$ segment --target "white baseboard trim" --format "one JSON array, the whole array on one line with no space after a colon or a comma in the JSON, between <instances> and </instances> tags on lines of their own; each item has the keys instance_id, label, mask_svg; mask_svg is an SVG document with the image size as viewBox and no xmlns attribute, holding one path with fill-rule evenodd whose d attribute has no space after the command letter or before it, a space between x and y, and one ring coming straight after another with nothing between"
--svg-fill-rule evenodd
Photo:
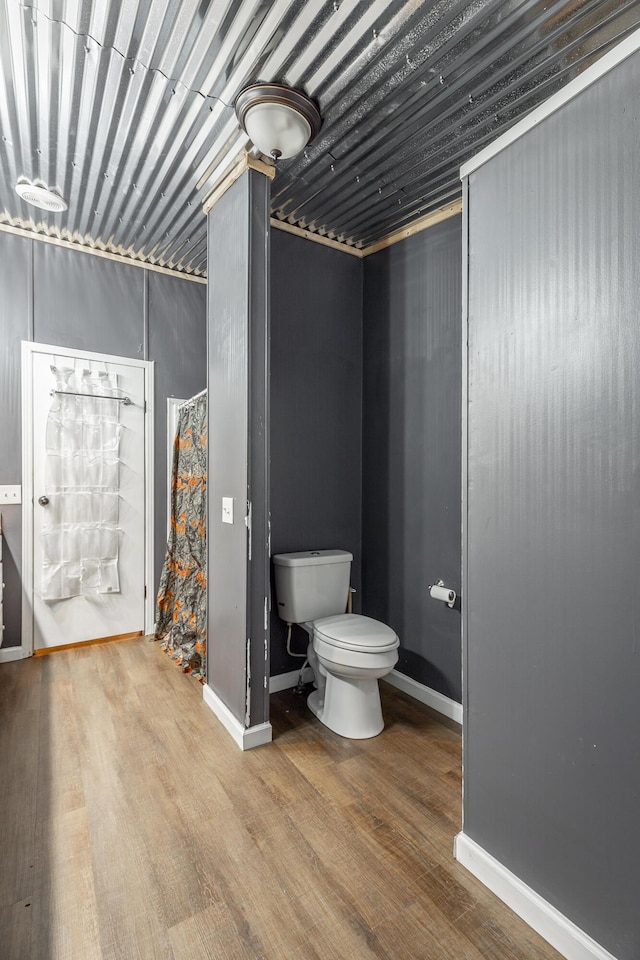
<instances>
[{"instance_id":1,"label":"white baseboard trim","mask_svg":"<svg viewBox=\"0 0 640 960\"><path fill-rule=\"evenodd\" d=\"M293 688L297 685L299 673L299 669L278 675L271 676L269 683L269 692L270 694ZM304 668L303 677L303 682L305 683L313 681L313 670L308 666Z\"/></svg>"},{"instance_id":2,"label":"white baseboard trim","mask_svg":"<svg viewBox=\"0 0 640 960\"><path fill-rule=\"evenodd\" d=\"M457 860L568 960L617 960L611 954L585 933L465 834L459 833L454 840L454 855Z\"/></svg>"},{"instance_id":3,"label":"white baseboard trim","mask_svg":"<svg viewBox=\"0 0 640 960\"><path fill-rule=\"evenodd\" d=\"M272 741L272 728L269 722L258 724L247 728L233 715L229 709L215 693L208 684L203 687L203 699L237 744L244 751Z\"/></svg>"},{"instance_id":4,"label":"white baseboard trim","mask_svg":"<svg viewBox=\"0 0 640 960\"><path fill-rule=\"evenodd\" d=\"M384 677L384 680L433 709L463 726L463 710L462 705L446 696L418 682L394 669Z\"/></svg>"},{"instance_id":5,"label":"white baseboard trim","mask_svg":"<svg viewBox=\"0 0 640 960\"><path fill-rule=\"evenodd\" d=\"M19 660L24 658L25 656L22 646L13 646L15 647L0 648L0 663Z\"/></svg>"}]
</instances>

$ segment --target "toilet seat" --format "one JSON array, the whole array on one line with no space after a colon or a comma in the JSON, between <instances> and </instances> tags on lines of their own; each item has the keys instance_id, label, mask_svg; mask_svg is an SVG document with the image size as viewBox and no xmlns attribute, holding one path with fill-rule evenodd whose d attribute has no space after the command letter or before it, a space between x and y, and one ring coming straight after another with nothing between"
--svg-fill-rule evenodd
<instances>
[{"instance_id":1,"label":"toilet seat","mask_svg":"<svg viewBox=\"0 0 640 960\"><path fill-rule=\"evenodd\" d=\"M314 639L332 647L355 653L380 654L396 649L400 643L396 634L388 625L368 617L356 614L342 614L323 618L313 622L313 631Z\"/></svg>"},{"instance_id":2,"label":"toilet seat","mask_svg":"<svg viewBox=\"0 0 640 960\"><path fill-rule=\"evenodd\" d=\"M342 736L353 739L366 739L377 735L384 729L378 680L388 675L398 661L399 639L393 630L385 624L362 615L342 614L319 619L307 624L312 639L308 651L308 657L317 681L317 688L308 697L307 704L314 715L330 729Z\"/></svg>"}]
</instances>

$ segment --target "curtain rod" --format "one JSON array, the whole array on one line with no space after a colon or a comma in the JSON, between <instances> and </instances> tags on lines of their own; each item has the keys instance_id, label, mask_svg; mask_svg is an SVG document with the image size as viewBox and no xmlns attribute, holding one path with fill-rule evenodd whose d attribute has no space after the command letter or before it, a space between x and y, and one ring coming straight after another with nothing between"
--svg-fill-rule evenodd
<instances>
[{"instance_id":1,"label":"curtain rod","mask_svg":"<svg viewBox=\"0 0 640 960\"><path fill-rule=\"evenodd\" d=\"M178 409L182 409L185 406L193 402L203 396L207 394L207 387L197 394L178 405Z\"/></svg>"}]
</instances>

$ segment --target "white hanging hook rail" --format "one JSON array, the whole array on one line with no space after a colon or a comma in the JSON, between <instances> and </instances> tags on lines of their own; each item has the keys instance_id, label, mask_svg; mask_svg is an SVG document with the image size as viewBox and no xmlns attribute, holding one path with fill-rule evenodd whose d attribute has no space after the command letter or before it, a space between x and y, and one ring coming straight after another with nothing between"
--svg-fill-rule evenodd
<instances>
[{"instance_id":1,"label":"white hanging hook rail","mask_svg":"<svg viewBox=\"0 0 640 960\"><path fill-rule=\"evenodd\" d=\"M128 396L121 397L117 397L105 395L100 395L60 390L51 390L49 395L64 395L86 397L93 399L108 399L123 403L124 406L132 405L133 401Z\"/></svg>"}]
</instances>

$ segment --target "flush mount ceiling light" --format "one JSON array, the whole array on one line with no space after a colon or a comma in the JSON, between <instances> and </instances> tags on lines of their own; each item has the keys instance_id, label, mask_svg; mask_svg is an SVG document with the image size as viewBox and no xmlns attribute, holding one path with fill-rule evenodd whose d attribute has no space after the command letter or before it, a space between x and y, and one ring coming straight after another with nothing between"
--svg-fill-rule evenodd
<instances>
[{"instance_id":1,"label":"flush mount ceiling light","mask_svg":"<svg viewBox=\"0 0 640 960\"><path fill-rule=\"evenodd\" d=\"M68 206L64 199L54 192L44 187L25 182L21 182L16 185L15 189L19 196L26 202L37 207L56 213L66 211Z\"/></svg>"},{"instance_id":2,"label":"flush mount ceiling light","mask_svg":"<svg viewBox=\"0 0 640 960\"><path fill-rule=\"evenodd\" d=\"M265 155L277 160L290 158L299 153L319 132L322 120L316 104L300 91L278 84L259 84L247 87L239 94L235 106L236 114L240 124L256 147Z\"/></svg>"}]
</instances>

